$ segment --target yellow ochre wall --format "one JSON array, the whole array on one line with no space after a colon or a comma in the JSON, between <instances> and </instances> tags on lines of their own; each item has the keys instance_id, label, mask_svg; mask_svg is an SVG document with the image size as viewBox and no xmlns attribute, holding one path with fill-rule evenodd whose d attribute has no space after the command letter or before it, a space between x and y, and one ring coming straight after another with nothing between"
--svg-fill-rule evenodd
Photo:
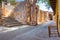
<instances>
[{"instance_id":1,"label":"yellow ochre wall","mask_svg":"<svg viewBox=\"0 0 60 40\"><path fill-rule=\"evenodd\" d=\"M58 12L58 0L57 0L55 12L54 19L54 20L57 24L57 20Z\"/></svg>"},{"instance_id":2,"label":"yellow ochre wall","mask_svg":"<svg viewBox=\"0 0 60 40\"><path fill-rule=\"evenodd\" d=\"M58 0L58 27L60 31L60 0Z\"/></svg>"}]
</instances>

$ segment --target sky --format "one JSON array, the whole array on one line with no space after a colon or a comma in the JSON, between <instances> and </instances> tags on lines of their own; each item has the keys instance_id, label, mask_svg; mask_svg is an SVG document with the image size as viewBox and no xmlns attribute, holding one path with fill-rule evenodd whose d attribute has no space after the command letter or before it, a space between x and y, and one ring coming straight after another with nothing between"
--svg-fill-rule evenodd
<instances>
[{"instance_id":1,"label":"sky","mask_svg":"<svg viewBox=\"0 0 60 40\"><path fill-rule=\"evenodd\" d=\"M40 3L36 4L39 5L39 9L41 10L53 12L52 8L51 7L48 9L46 8L45 3L38 2ZM16 0L16 2L21 2L25 0L23 0Z\"/></svg>"},{"instance_id":2,"label":"sky","mask_svg":"<svg viewBox=\"0 0 60 40\"><path fill-rule=\"evenodd\" d=\"M36 5L39 5L39 9L46 11L54 12L53 11L51 7L48 9L46 8L45 3L41 3L41 2Z\"/></svg>"}]
</instances>

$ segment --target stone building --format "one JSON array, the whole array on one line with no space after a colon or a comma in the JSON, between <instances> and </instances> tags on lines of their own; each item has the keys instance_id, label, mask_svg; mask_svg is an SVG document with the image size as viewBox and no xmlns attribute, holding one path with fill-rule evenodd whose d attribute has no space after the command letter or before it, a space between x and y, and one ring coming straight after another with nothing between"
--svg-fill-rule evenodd
<instances>
[{"instance_id":1,"label":"stone building","mask_svg":"<svg viewBox=\"0 0 60 40\"><path fill-rule=\"evenodd\" d=\"M49 20L49 14L51 13L52 16L53 12L52 13L47 11L43 11L39 9L39 6L35 4L36 2L36 0L32 1L30 0L26 0L21 2L16 2L16 6L14 7L11 5L4 5L3 3L2 7L3 15L2 16L6 17L10 17L8 16L12 17L19 22L23 24L35 25L43 23ZM5 14L6 14L6 15L5 16Z\"/></svg>"},{"instance_id":2,"label":"stone building","mask_svg":"<svg viewBox=\"0 0 60 40\"><path fill-rule=\"evenodd\" d=\"M27 24L36 25L37 23L37 18L36 14L37 12L36 8L37 8L34 1L33 2L31 0L27 0L22 2L21 2L18 4L17 5L15 9L14 8L15 15L14 13L14 18L23 24ZM32 4L30 3L32 2Z\"/></svg>"},{"instance_id":3,"label":"stone building","mask_svg":"<svg viewBox=\"0 0 60 40\"><path fill-rule=\"evenodd\" d=\"M40 10L38 11L37 20L38 25L39 24L49 21L49 17L50 17L49 15L52 15L51 17L52 17L53 19L53 13L54 12L43 11L44 10Z\"/></svg>"}]
</instances>

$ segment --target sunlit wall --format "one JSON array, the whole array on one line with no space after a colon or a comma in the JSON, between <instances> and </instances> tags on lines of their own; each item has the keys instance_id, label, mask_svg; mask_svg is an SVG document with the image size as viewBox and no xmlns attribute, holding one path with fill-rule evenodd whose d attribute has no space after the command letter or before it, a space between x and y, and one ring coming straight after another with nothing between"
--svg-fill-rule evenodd
<instances>
[{"instance_id":1,"label":"sunlit wall","mask_svg":"<svg viewBox=\"0 0 60 40\"><path fill-rule=\"evenodd\" d=\"M2 17L9 17L10 16L13 9L13 5L12 7L10 4L9 2L6 6L3 1L2 6Z\"/></svg>"}]
</instances>

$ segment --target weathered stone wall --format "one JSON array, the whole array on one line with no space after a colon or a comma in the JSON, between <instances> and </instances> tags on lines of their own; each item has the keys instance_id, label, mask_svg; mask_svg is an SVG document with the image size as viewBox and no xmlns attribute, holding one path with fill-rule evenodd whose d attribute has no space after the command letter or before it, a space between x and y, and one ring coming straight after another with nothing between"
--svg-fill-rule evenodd
<instances>
[{"instance_id":1,"label":"weathered stone wall","mask_svg":"<svg viewBox=\"0 0 60 40\"><path fill-rule=\"evenodd\" d=\"M15 19L23 24L27 24L27 12L26 8L27 10L26 3L27 2L21 2L18 4L17 5L14 10L14 17Z\"/></svg>"},{"instance_id":2,"label":"weathered stone wall","mask_svg":"<svg viewBox=\"0 0 60 40\"><path fill-rule=\"evenodd\" d=\"M2 6L2 17L7 17L11 16L12 10L13 12L13 6L11 5L9 5L9 2L6 6L4 2L3 1Z\"/></svg>"},{"instance_id":3,"label":"weathered stone wall","mask_svg":"<svg viewBox=\"0 0 60 40\"><path fill-rule=\"evenodd\" d=\"M31 7L31 23L32 25L36 25L37 23L37 13L36 6L37 5Z\"/></svg>"},{"instance_id":4,"label":"weathered stone wall","mask_svg":"<svg viewBox=\"0 0 60 40\"><path fill-rule=\"evenodd\" d=\"M31 4L29 0L25 0L27 1L21 2L15 7L14 12L14 18L23 24L27 24L27 23L32 25L36 25L37 21L36 16L37 18L36 13L36 5L35 4Z\"/></svg>"},{"instance_id":5,"label":"weathered stone wall","mask_svg":"<svg viewBox=\"0 0 60 40\"><path fill-rule=\"evenodd\" d=\"M47 11L43 11L38 8L40 7L34 4L36 3L31 4L30 1L27 0L19 3L18 2L15 8L14 9L10 6L5 7L7 6L3 6L3 10L2 10L4 15L3 16L7 15L7 12L8 14L11 9L11 13L13 14L9 15L19 22L23 24L27 24L34 25L43 23L49 20L49 13L54 14L52 13ZM13 11L13 12L12 13L12 11Z\"/></svg>"},{"instance_id":6,"label":"weathered stone wall","mask_svg":"<svg viewBox=\"0 0 60 40\"><path fill-rule=\"evenodd\" d=\"M40 10L38 10L37 21L38 24L41 24L42 22L42 11Z\"/></svg>"},{"instance_id":7,"label":"weathered stone wall","mask_svg":"<svg viewBox=\"0 0 60 40\"><path fill-rule=\"evenodd\" d=\"M53 18L53 12L43 11L44 10L39 10L37 18L37 23L39 24L49 21L49 16L50 18L49 14L52 15L51 17Z\"/></svg>"}]
</instances>

